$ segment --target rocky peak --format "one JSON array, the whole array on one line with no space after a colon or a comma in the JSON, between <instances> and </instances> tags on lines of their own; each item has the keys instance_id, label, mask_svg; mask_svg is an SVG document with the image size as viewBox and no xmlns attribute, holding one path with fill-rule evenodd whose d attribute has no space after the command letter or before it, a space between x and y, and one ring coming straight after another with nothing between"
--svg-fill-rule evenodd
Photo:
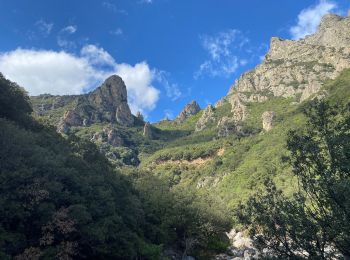
<instances>
[{"instance_id":1,"label":"rocky peak","mask_svg":"<svg viewBox=\"0 0 350 260\"><path fill-rule=\"evenodd\" d=\"M350 36L350 17L344 17L334 14L326 14L321 20L318 30L315 34L306 37L303 41L308 44L315 45L323 45L321 46L340 48L347 47L349 46Z\"/></svg>"},{"instance_id":2,"label":"rocky peak","mask_svg":"<svg viewBox=\"0 0 350 260\"><path fill-rule=\"evenodd\" d=\"M196 124L195 131L201 131L205 129L209 124L215 122L214 113L214 109L212 105L208 105L208 107L204 110L202 115L199 120L198 120Z\"/></svg>"},{"instance_id":3,"label":"rocky peak","mask_svg":"<svg viewBox=\"0 0 350 260\"><path fill-rule=\"evenodd\" d=\"M263 102L272 96L279 97L293 97L298 101L302 101L312 96L320 90L324 82L329 79L333 79L338 76L343 69L350 67L350 17L343 17L333 14L327 14L322 20L317 32L300 40L295 41L291 40L285 40L275 37L271 38L270 49L263 62L252 70L242 74L240 78L235 81L228 94L227 101L229 101L230 96L237 95L245 102Z\"/></svg>"},{"instance_id":4,"label":"rocky peak","mask_svg":"<svg viewBox=\"0 0 350 260\"><path fill-rule=\"evenodd\" d=\"M134 122L134 118L127 103L127 92L126 87L122 79L118 75L113 75L106 79L103 84L93 91L84 95L74 96L75 104L72 109L65 111L60 120L58 126L58 131L61 132L67 133L72 126L86 126L95 123L118 123L124 126L132 126Z\"/></svg>"},{"instance_id":5,"label":"rocky peak","mask_svg":"<svg viewBox=\"0 0 350 260\"><path fill-rule=\"evenodd\" d=\"M122 79L122 78L116 75L113 75L108 78L105 81L102 85L88 95L88 99L92 105L94 105L98 110L107 112L111 113L111 121L115 120L122 125L129 126L133 124L133 118L129 107L127 101L127 92L125 84Z\"/></svg>"},{"instance_id":6,"label":"rocky peak","mask_svg":"<svg viewBox=\"0 0 350 260\"><path fill-rule=\"evenodd\" d=\"M200 107L196 101L191 101L190 103L186 105L179 115L177 117L175 121L179 123L180 123L184 122L187 118L198 113L201 110Z\"/></svg>"},{"instance_id":7,"label":"rocky peak","mask_svg":"<svg viewBox=\"0 0 350 260\"><path fill-rule=\"evenodd\" d=\"M91 103L98 107L110 109L111 108L116 108L120 103L127 102L127 92L126 87L121 77L116 75L112 75L104 81L104 83L92 92L90 93L88 97Z\"/></svg>"}]
</instances>

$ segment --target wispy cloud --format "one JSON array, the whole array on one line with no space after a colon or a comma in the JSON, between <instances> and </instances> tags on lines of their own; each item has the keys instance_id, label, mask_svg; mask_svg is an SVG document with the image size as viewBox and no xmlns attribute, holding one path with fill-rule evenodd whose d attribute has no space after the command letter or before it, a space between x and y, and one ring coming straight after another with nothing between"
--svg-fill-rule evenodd
<instances>
[{"instance_id":1,"label":"wispy cloud","mask_svg":"<svg viewBox=\"0 0 350 260\"><path fill-rule=\"evenodd\" d=\"M170 74L168 72L162 71L156 71L156 80L164 87L166 95L169 98L173 101L177 100L178 99L182 96L182 93L178 85L178 84L171 82L169 78L170 78Z\"/></svg>"},{"instance_id":2,"label":"wispy cloud","mask_svg":"<svg viewBox=\"0 0 350 260\"><path fill-rule=\"evenodd\" d=\"M34 24L37 26L37 27L39 31L43 36L47 37L51 32L53 28L54 24L49 22L44 21L46 20L41 19L39 20Z\"/></svg>"},{"instance_id":3,"label":"wispy cloud","mask_svg":"<svg viewBox=\"0 0 350 260\"><path fill-rule=\"evenodd\" d=\"M144 4L152 4L153 2L153 0L140 0L139 3Z\"/></svg>"},{"instance_id":4,"label":"wispy cloud","mask_svg":"<svg viewBox=\"0 0 350 260\"><path fill-rule=\"evenodd\" d=\"M196 79L204 75L208 75L214 77L228 77L232 75L240 66L244 66L247 62L247 60L240 57L240 53L245 46L250 42L248 38L243 35L239 30L234 29L230 29L225 31L220 32L214 35L205 35L200 37L202 46L206 52L208 57L200 66L198 70L194 75Z\"/></svg>"},{"instance_id":5,"label":"wispy cloud","mask_svg":"<svg viewBox=\"0 0 350 260\"><path fill-rule=\"evenodd\" d=\"M66 94L80 94L92 89L102 82L104 79L113 74L117 74L121 76L126 84L128 91L129 103L132 110L135 114L138 110L147 115L147 112L155 108L160 91L152 85L157 79L156 69L151 69L147 62L140 62L134 65L123 63L117 63L111 55L105 50L95 45L86 45L81 50L79 55L74 54L66 51L36 50L30 49L18 49L0 54L0 70L5 76L23 86L32 95L36 95L45 93L65 95Z\"/></svg>"},{"instance_id":6,"label":"wispy cloud","mask_svg":"<svg viewBox=\"0 0 350 260\"><path fill-rule=\"evenodd\" d=\"M76 32L77 30L77 26L75 25L70 25L66 27L61 30L62 32L66 32L70 34L72 34Z\"/></svg>"},{"instance_id":7,"label":"wispy cloud","mask_svg":"<svg viewBox=\"0 0 350 260\"><path fill-rule=\"evenodd\" d=\"M121 28L117 28L117 29L110 31L110 34L117 36L123 35L123 30Z\"/></svg>"},{"instance_id":8,"label":"wispy cloud","mask_svg":"<svg viewBox=\"0 0 350 260\"><path fill-rule=\"evenodd\" d=\"M57 44L62 48L67 49L71 49L76 47L76 42L69 37L77 31L77 26L75 25L69 25L65 27L61 29L57 35Z\"/></svg>"},{"instance_id":9,"label":"wispy cloud","mask_svg":"<svg viewBox=\"0 0 350 260\"><path fill-rule=\"evenodd\" d=\"M116 13L125 14L123 15L128 15L128 12L126 10L118 8L116 4L113 3L108 1L104 1L103 3L102 1L102 6L106 9L112 12Z\"/></svg>"},{"instance_id":10,"label":"wispy cloud","mask_svg":"<svg viewBox=\"0 0 350 260\"><path fill-rule=\"evenodd\" d=\"M293 39L295 40L303 38L308 35L315 33L320 23L322 16L333 11L336 11L337 5L335 2L327 0L321 0L317 5L311 6L303 10L299 13L296 25L291 27L289 31Z\"/></svg>"}]
</instances>

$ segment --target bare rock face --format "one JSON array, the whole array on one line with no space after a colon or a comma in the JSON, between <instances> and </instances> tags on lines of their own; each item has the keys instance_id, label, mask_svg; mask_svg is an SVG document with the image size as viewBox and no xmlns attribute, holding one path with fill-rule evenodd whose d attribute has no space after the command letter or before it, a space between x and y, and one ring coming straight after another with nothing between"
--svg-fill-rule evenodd
<instances>
[{"instance_id":1,"label":"bare rock face","mask_svg":"<svg viewBox=\"0 0 350 260\"><path fill-rule=\"evenodd\" d=\"M328 14L323 17L317 32L299 41L285 40L275 37L271 38L270 49L263 62L254 69L243 74L240 78L235 81L228 94L228 98L232 95L238 94L241 100L245 102L262 102L266 100L271 96L280 97L300 97L300 102L312 96L319 91L325 81L337 77L343 69L350 67L350 17L343 17L333 14Z\"/></svg>"},{"instance_id":2,"label":"bare rock face","mask_svg":"<svg viewBox=\"0 0 350 260\"><path fill-rule=\"evenodd\" d=\"M106 143L113 146L118 147L123 146L124 144L124 142L122 138L118 133L116 129L108 127L109 128L104 128L103 131L100 132L96 132L91 139L92 142L95 142Z\"/></svg>"},{"instance_id":3,"label":"bare rock face","mask_svg":"<svg viewBox=\"0 0 350 260\"><path fill-rule=\"evenodd\" d=\"M201 131L205 129L208 125L215 122L214 113L214 109L212 105L208 105L208 107L204 110L202 115L200 119L198 120L196 124L195 131Z\"/></svg>"},{"instance_id":4,"label":"bare rock face","mask_svg":"<svg viewBox=\"0 0 350 260\"><path fill-rule=\"evenodd\" d=\"M262 115L262 119L263 129L266 131L271 131L269 130L273 129L274 124L274 120L276 116L276 113L273 111L265 111Z\"/></svg>"},{"instance_id":5,"label":"bare rock face","mask_svg":"<svg viewBox=\"0 0 350 260\"><path fill-rule=\"evenodd\" d=\"M187 118L198 113L201 110L200 107L196 101L193 101L191 102L185 106L185 107L177 117L175 120L175 121L179 123L183 123Z\"/></svg>"},{"instance_id":6,"label":"bare rock face","mask_svg":"<svg viewBox=\"0 0 350 260\"><path fill-rule=\"evenodd\" d=\"M105 81L101 86L89 94L77 96L74 108L65 112L58 126L60 132L67 128L74 126L86 126L93 123L107 122L110 123L118 123L124 126L132 126L134 122L134 118L127 103L127 94L126 87L123 81L119 76L114 75L105 80Z\"/></svg>"},{"instance_id":7,"label":"bare rock face","mask_svg":"<svg viewBox=\"0 0 350 260\"><path fill-rule=\"evenodd\" d=\"M125 126L129 126L133 124L133 117L127 102L127 92L125 84L120 76L113 75L105 80L103 84L94 91L88 95L88 99L92 105L94 105L99 111L107 114L107 118L113 121L114 119L120 124Z\"/></svg>"},{"instance_id":8,"label":"bare rock face","mask_svg":"<svg viewBox=\"0 0 350 260\"><path fill-rule=\"evenodd\" d=\"M70 129L69 125L62 119L61 119L58 124L57 127L57 132L63 134L68 134Z\"/></svg>"},{"instance_id":9,"label":"bare rock face","mask_svg":"<svg viewBox=\"0 0 350 260\"><path fill-rule=\"evenodd\" d=\"M153 133L151 124L148 122L146 122L144 126L143 132L143 136L149 139L152 139L153 137Z\"/></svg>"},{"instance_id":10,"label":"bare rock face","mask_svg":"<svg viewBox=\"0 0 350 260\"><path fill-rule=\"evenodd\" d=\"M234 94L228 97L228 101L231 105L232 108L231 111L233 114L233 118L235 122L243 121L246 119L248 112L246 107L238 94Z\"/></svg>"},{"instance_id":11,"label":"bare rock face","mask_svg":"<svg viewBox=\"0 0 350 260\"><path fill-rule=\"evenodd\" d=\"M218 130L217 134L219 138L220 137L226 137L235 134L240 135L244 135L242 126L232 118L231 118L224 116L224 117L220 119L217 126Z\"/></svg>"}]
</instances>

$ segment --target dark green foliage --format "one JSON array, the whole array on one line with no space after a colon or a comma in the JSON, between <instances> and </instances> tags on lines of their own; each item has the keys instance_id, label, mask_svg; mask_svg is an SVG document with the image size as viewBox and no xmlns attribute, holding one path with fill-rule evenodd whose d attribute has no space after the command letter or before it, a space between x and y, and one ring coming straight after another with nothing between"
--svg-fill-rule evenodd
<instances>
[{"instance_id":1,"label":"dark green foliage","mask_svg":"<svg viewBox=\"0 0 350 260\"><path fill-rule=\"evenodd\" d=\"M120 174L114 172L93 144L80 141L76 139L64 140L51 130L44 128L35 132L20 128L8 121L1 119L0 124L0 140L2 147L0 154L1 176L0 199L1 233L2 240L1 251L7 255L12 256L24 253L33 248L40 250L41 256L52 257L65 251L68 256L107 257L128 257L137 255L142 234L139 225L142 221L142 211L137 198L130 185Z\"/></svg>"},{"instance_id":2,"label":"dark green foliage","mask_svg":"<svg viewBox=\"0 0 350 260\"><path fill-rule=\"evenodd\" d=\"M308 125L306 129L300 132L296 131L290 131L287 146L290 153L290 161L293 168L293 172L300 184L300 191L289 199L270 181L265 184L266 191L258 193L249 200L246 205L241 205L238 215L238 219L245 227L249 228L252 236L259 234L258 244L272 248L278 256L283 257L299 258L328 259L337 252L341 252L345 256L350 256L350 138L350 106L330 106L326 101L315 101L308 104L304 111L308 119Z\"/></svg>"},{"instance_id":3,"label":"dark green foliage","mask_svg":"<svg viewBox=\"0 0 350 260\"><path fill-rule=\"evenodd\" d=\"M184 255L190 254L200 256L204 254L219 252L224 251L228 245L228 241L223 237L223 233L230 228L230 222L228 218L228 214L213 197L205 196L201 197L193 191L185 188L175 187L169 190L169 182L167 178L158 178L149 173L139 174L134 173L133 177L136 189L140 192L142 204L145 205L145 217L149 226L144 227L152 241L159 243L164 243L178 249Z\"/></svg>"},{"instance_id":4,"label":"dark green foliage","mask_svg":"<svg viewBox=\"0 0 350 260\"><path fill-rule=\"evenodd\" d=\"M168 182L157 178L148 173L144 175L135 170L135 174L122 174L111 165L92 142L73 134L65 138L55 132L54 126L46 125L47 120L37 121L30 116L31 108L25 95L17 85L1 78L3 85L1 89L6 97L2 96L0 107L5 108L0 115L0 255L1 259L81 259L159 259L165 247L174 247L183 254L192 253L198 256L224 250L227 241L220 237L229 227L228 217L220 211L210 206L196 194L184 189L172 189ZM119 154L124 164L133 164L134 150L116 146L117 151L111 151ZM142 127L140 126L131 133L123 129L125 136L137 135ZM90 135L89 129L82 129L80 136ZM97 124L90 127L95 131L102 127ZM130 144L136 144L141 140L136 138ZM133 178L134 183L130 182L129 177ZM124 168L125 173L131 168ZM11 106L18 103L18 107ZM18 99L15 103L12 99Z\"/></svg>"},{"instance_id":5,"label":"dark green foliage","mask_svg":"<svg viewBox=\"0 0 350 260\"><path fill-rule=\"evenodd\" d=\"M24 90L15 83L11 82L4 78L0 72L0 117L2 117L19 122L25 121L27 116L32 112L32 110L29 99Z\"/></svg>"}]
</instances>

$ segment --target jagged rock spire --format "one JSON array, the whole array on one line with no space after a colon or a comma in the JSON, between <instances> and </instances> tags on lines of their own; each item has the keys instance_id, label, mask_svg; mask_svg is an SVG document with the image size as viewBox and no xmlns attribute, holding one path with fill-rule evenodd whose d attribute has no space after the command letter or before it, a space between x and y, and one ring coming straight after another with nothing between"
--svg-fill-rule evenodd
<instances>
[{"instance_id":1,"label":"jagged rock spire","mask_svg":"<svg viewBox=\"0 0 350 260\"><path fill-rule=\"evenodd\" d=\"M187 118L198 113L201 110L200 107L196 101L191 101L190 103L186 105L179 115L177 117L175 121L179 123L180 123L184 122Z\"/></svg>"}]
</instances>

